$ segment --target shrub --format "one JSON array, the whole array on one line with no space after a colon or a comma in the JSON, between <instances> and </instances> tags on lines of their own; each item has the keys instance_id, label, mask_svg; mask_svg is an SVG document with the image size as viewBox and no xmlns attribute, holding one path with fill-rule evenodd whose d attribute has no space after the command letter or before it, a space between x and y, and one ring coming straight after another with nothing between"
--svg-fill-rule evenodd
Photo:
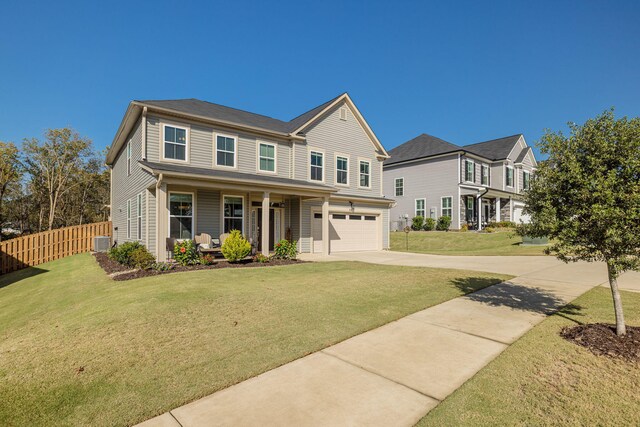
<instances>
[{"instance_id":1,"label":"shrub","mask_svg":"<svg viewBox=\"0 0 640 427\"><path fill-rule=\"evenodd\" d=\"M274 253L274 258L281 259L296 259L297 255L297 251L296 242L290 242L284 239L275 244L274 250L275 254Z\"/></svg>"},{"instance_id":2,"label":"shrub","mask_svg":"<svg viewBox=\"0 0 640 427\"><path fill-rule=\"evenodd\" d=\"M495 228L488 226L484 228L484 231L487 233L492 233L496 231Z\"/></svg>"},{"instance_id":3,"label":"shrub","mask_svg":"<svg viewBox=\"0 0 640 427\"><path fill-rule=\"evenodd\" d=\"M205 265L207 266L209 265L213 265L215 262L214 256L210 254L206 254L199 257L198 263L201 265Z\"/></svg>"},{"instance_id":4,"label":"shrub","mask_svg":"<svg viewBox=\"0 0 640 427\"><path fill-rule=\"evenodd\" d=\"M413 230L417 231L422 229L424 221L424 217L419 215L412 219L412 226L411 226Z\"/></svg>"},{"instance_id":5,"label":"shrub","mask_svg":"<svg viewBox=\"0 0 640 427\"><path fill-rule=\"evenodd\" d=\"M270 260L270 258L266 256L261 253L257 253L254 257L253 261L255 262L264 263L268 263Z\"/></svg>"},{"instance_id":6,"label":"shrub","mask_svg":"<svg viewBox=\"0 0 640 427\"><path fill-rule=\"evenodd\" d=\"M487 227L498 228L515 228L516 226L515 222L509 221L501 221L497 222L493 221L487 224Z\"/></svg>"},{"instance_id":7,"label":"shrub","mask_svg":"<svg viewBox=\"0 0 640 427\"><path fill-rule=\"evenodd\" d=\"M425 218L423 228L426 231L432 231L434 230L436 225L436 221L432 218L428 217L429 218Z\"/></svg>"},{"instance_id":8,"label":"shrub","mask_svg":"<svg viewBox=\"0 0 640 427\"><path fill-rule=\"evenodd\" d=\"M251 253L251 244L244 238L239 230L233 230L225 240L221 248L222 253L229 262L236 262L243 259Z\"/></svg>"},{"instance_id":9,"label":"shrub","mask_svg":"<svg viewBox=\"0 0 640 427\"><path fill-rule=\"evenodd\" d=\"M465 223L461 226L460 231L463 232L467 232L469 228L469 225L466 223Z\"/></svg>"},{"instance_id":10,"label":"shrub","mask_svg":"<svg viewBox=\"0 0 640 427\"><path fill-rule=\"evenodd\" d=\"M439 231L448 231L451 224L451 218L448 216L442 216L438 219L437 223L436 228Z\"/></svg>"},{"instance_id":11,"label":"shrub","mask_svg":"<svg viewBox=\"0 0 640 427\"><path fill-rule=\"evenodd\" d=\"M183 266L193 265L197 264L199 260L199 256L197 253L195 243L191 240L184 240L180 242L176 242L174 249L174 258L176 262Z\"/></svg>"},{"instance_id":12,"label":"shrub","mask_svg":"<svg viewBox=\"0 0 640 427\"><path fill-rule=\"evenodd\" d=\"M155 262L151 264L150 269L160 272L172 270L174 268L173 264L172 264L165 262Z\"/></svg>"},{"instance_id":13,"label":"shrub","mask_svg":"<svg viewBox=\"0 0 640 427\"><path fill-rule=\"evenodd\" d=\"M130 242L126 242L113 248L109 250L108 255L109 258L125 266L134 267L134 263L132 259L132 255L136 250L141 249L147 250L140 242L134 241Z\"/></svg>"},{"instance_id":14,"label":"shrub","mask_svg":"<svg viewBox=\"0 0 640 427\"><path fill-rule=\"evenodd\" d=\"M155 257L143 246L134 250L131 254L131 260L132 266L138 268L146 270L150 268L155 261Z\"/></svg>"}]
</instances>

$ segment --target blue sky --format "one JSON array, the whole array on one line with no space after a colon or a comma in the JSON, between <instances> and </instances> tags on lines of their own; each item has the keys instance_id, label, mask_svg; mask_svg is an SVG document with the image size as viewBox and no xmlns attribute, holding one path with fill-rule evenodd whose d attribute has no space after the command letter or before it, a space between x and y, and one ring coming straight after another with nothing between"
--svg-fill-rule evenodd
<instances>
[{"instance_id":1,"label":"blue sky","mask_svg":"<svg viewBox=\"0 0 640 427\"><path fill-rule=\"evenodd\" d=\"M101 148L109 145L130 99L197 98L287 120L347 90L388 150L424 132L461 145L523 132L531 145L540 138L545 128L564 129L567 121L581 122L615 105L618 115L639 116L640 108L640 1L468 2L376 2L372 1L272 2L30 2L6 2L2 7L3 27L0 43L0 140L19 142L26 137L41 136L46 128L72 126Z\"/></svg>"}]
</instances>

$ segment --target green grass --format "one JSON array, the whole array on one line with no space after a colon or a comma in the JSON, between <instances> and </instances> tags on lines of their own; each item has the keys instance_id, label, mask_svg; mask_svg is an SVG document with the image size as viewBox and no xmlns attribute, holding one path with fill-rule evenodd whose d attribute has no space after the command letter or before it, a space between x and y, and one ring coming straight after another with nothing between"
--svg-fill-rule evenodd
<instances>
[{"instance_id":1,"label":"green grass","mask_svg":"<svg viewBox=\"0 0 640 427\"><path fill-rule=\"evenodd\" d=\"M519 340L421 420L418 426L482 426L505 425L514 426L573 425L640 425L640 365L596 356L585 349L562 339L558 334L562 326L571 326L577 323L614 322L610 291L606 288L598 287L573 302L582 307L580 315L561 314L552 316L544 321ZM640 293L623 292L622 296L628 325L640 325Z\"/></svg>"},{"instance_id":2,"label":"green grass","mask_svg":"<svg viewBox=\"0 0 640 427\"><path fill-rule=\"evenodd\" d=\"M89 254L83 254L0 277L0 425L122 425L136 423L350 337L422 309L508 278L496 274L339 262L262 268L206 270L117 282L108 279Z\"/></svg>"},{"instance_id":3,"label":"green grass","mask_svg":"<svg viewBox=\"0 0 640 427\"><path fill-rule=\"evenodd\" d=\"M503 255L543 255L544 246L521 246L521 238L512 235L511 231L503 231L492 233L462 232L438 232L434 231L428 232L417 232L413 231L409 233L408 251L406 241L407 235L403 232L390 232L390 248L394 251L447 255L488 255L492 256Z\"/></svg>"}]
</instances>

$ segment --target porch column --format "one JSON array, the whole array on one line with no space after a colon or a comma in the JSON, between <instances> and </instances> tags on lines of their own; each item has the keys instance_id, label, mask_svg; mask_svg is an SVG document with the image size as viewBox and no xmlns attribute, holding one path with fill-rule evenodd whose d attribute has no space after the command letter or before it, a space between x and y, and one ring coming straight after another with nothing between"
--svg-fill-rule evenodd
<instances>
[{"instance_id":1,"label":"porch column","mask_svg":"<svg viewBox=\"0 0 640 427\"><path fill-rule=\"evenodd\" d=\"M156 186L156 257L158 262L163 262L167 260L168 251L167 250L167 232L169 227L168 222L168 213L167 190L166 183L159 183L161 184Z\"/></svg>"},{"instance_id":2,"label":"porch column","mask_svg":"<svg viewBox=\"0 0 640 427\"><path fill-rule=\"evenodd\" d=\"M501 207L501 199L502 198L498 197L496 199L496 222L500 222L502 220L500 219L501 211L500 213Z\"/></svg>"},{"instance_id":3,"label":"porch column","mask_svg":"<svg viewBox=\"0 0 640 427\"><path fill-rule=\"evenodd\" d=\"M262 205L262 216L261 239L261 250L263 255L269 256L269 237L270 233L269 226L270 196L270 192L264 192L263 196Z\"/></svg>"},{"instance_id":4,"label":"porch column","mask_svg":"<svg viewBox=\"0 0 640 427\"><path fill-rule=\"evenodd\" d=\"M510 195L509 200L509 204L510 216L509 221L513 221L513 205L512 198Z\"/></svg>"},{"instance_id":5,"label":"porch column","mask_svg":"<svg viewBox=\"0 0 640 427\"><path fill-rule=\"evenodd\" d=\"M322 226L323 256L328 256L330 252L329 247L330 243L329 222L329 198L325 197L323 201L322 210Z\"/></svg>"},{"instance_id":6,"label":"porch column","mask_svg":"<svg viewBox=\"0 0 640 427\"><path fill-rule=\"evenodd\" d=\"M478 224L477 229L478 231L482 230L482 197L479 195L478 194L477 201L478 220Z\"/></svg>"}]
</instances>

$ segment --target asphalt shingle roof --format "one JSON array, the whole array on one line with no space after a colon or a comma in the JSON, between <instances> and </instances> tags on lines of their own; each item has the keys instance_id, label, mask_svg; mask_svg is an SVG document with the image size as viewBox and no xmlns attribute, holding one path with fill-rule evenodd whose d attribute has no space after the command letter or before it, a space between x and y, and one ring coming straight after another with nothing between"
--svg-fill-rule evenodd
<instances>
[{"instance_id":1,"label":"asphalt shingle roof","mask_svg":"<svg viewBox=\"0 0 640 427\"><path fill-rule=\"evenodd\" d=\"M499 160L507 158L514 146L523 134L517 134L515 135L509 136L492 140L486 141L464 146L463 149L491 160Z\"/></svg>"},{"instance_id":2,"label":"asphalt shingle roof","mask_svg":"<svg viewBox=\"0 0 640 427\"><path fill-rule=\"evenodd\" d=\"M521 163L524 159L529 151L531 151L531 147L527 147L523 149L515 161L515 163Z\"/></svg>"},{"instance_id":3,"label":"asphalt shingle roof","mask_svg":"<svg viewBox=\"0 0 640 427\"><path fill-rule=\"evenodd\" d=\"M390 158L385 160L384 165L386 166L406 161L459 151L462 151L461 147L431 135L426 134L422 134L414 138L389 151Z\"/></svg>"},{"instance_id":4,"label":"asphalt shingle roof","mask_svg":"<svg viewBox=\"0 0 640 427\"><path fill-rule=\"evenodd\" d=\"M137 102L151 106L169 109L177 112L191 115L195 115L224 121L240 125L249 126L282 133L288 133L293 132L316 115L342 95L342 94L300 115L289 121L284 121L267 116L253 113L217 104L199 100L194 98L188 99L164 100L142 100Z\"/></svg>"}]
</instances>

